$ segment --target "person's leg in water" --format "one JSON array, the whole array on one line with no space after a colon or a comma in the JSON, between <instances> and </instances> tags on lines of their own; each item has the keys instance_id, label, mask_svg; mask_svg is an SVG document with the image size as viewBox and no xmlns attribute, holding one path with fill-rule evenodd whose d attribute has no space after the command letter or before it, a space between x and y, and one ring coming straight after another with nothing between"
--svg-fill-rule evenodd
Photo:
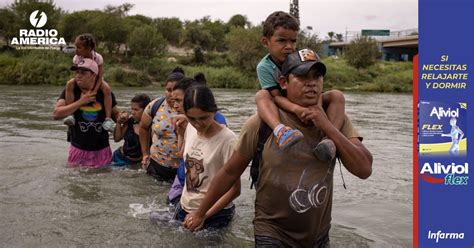
<instances>
[{"instance_id":1,"label":"person's leg in water","mask_svg":"<svg viewBox=\"0 0 474 248\"><path fill-rule=\"evenodd\" d=\"M279 148L283 150L289 147L299 141L303 138L303 134L299 130L293 129L281 123L277 106L276 106L270 93L266 90L261 90L257 92L255 99L257 106L258 113L260 118L272 129L277 141Z\"/></svg>"},{"instance_id":2,"label":"person's leg in water","mask_svg":"<svg viewBox=\"0 0 474 248\"><path fill-rule=\"evenodd\" d=\"M323 93L323 107L325 108L327 116L330 122L339 130L341 129L344 121L345 105L345 100L344 96L341 91L335 90L331 90ZM315 156L319 159L323 161L329 161L335 158L336 154L336 147L333 141L324 136L322 141L314 148L313 152Z\"/></svg>"}]
</instances>

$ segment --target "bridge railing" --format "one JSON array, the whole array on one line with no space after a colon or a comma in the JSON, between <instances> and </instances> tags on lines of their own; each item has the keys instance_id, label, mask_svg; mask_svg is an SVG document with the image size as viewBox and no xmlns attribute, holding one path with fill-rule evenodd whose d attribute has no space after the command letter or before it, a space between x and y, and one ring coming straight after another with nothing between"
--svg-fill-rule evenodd
<instances>
[{"instance_id":1,"label":"bridge railing","mask_svg":"<svg viewBox=\"0 0 474 248\"><path fill-rule=\"evenodd\" d=\"M395 38L399 38L414 35L418 35L418 28L413 28L415 29L410 29L395 31L391 31L389 36L371 36L369 37L373 38L378 41L382 41L391 39ZM356 38L361 36L361 31L346 31L346 33L344 37L343 36L343 41L346 43L350 42Z\"/></svg>"}]
</instances>

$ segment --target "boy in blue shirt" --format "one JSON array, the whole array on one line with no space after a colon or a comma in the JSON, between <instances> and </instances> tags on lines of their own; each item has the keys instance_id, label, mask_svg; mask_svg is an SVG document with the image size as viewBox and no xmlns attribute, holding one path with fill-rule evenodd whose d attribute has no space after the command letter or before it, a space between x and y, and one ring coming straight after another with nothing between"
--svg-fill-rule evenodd
<instances>
[{"instance_id":1,"label":"boy in blue shirt","mask_svg":"<svg viewBox=\"0 0 474 248\"><path fill-rule=\"evenodd\" d=\"M266 47L269 53L263 57L257 66L257 71L258 79L262 89L256 95L257 110L260 117L273 131L279 146L282 150L287 148L302 139L303 135L300 131L282 124L278 112L277 105L286 111L291 112L301 118L302 114L306 109L298 105L292 103L285 97L285 93L280 87L278 82L281 75L281 67L287 56L296 50L296 44L299 28L299 23L297 19L287 13L280 11L276 11L268 16L263 25L263 36L261 40L262 45ZM342 91L332 90L327 92L323 93L323 103L329 120L333 123L336 128L340 129L344 123L345 101ZM335 158L336 152L336 148L334 142L329 139L325 139L316 146L313 152L320 160L327 161ZM324 77L325 71L322 73Z\"/></svg>"}]
</instances>

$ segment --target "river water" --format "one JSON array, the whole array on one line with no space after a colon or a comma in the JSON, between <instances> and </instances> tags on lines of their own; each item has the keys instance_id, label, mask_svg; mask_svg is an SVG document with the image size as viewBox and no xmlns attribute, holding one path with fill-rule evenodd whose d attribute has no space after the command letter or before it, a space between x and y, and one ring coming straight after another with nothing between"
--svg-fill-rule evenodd
<instances>
[{"instance_id":1,"label":"river water","mask_svg":"<svg viewBox=\"0 0 474 248\"><path fill-rule=\"evenodd\" d=\"M0 243L2 247L91 246L187 247L253 247L253 205L255 194L254 190L249 189L248 170L242 175L242 194L236 201L236 215L232 224L227 230L219 233L205 232L191 233L180 227L178 223L152 223L149 219L149 212L154 211L167 215L167 205L164 201L169 185L161 185L137 168L92 170L66 168L65 163L69 144L66 140L66 128L61 121L51 120L53 106L62 89L57 87L39 86L0 86ZM361 180L341 169L348 189L343 188L339 168L335 169L334 178L333 224L330 235L332 247L412 247L412 96L406 94L346 93L346 111L364 139L364 143L374 156L373 173L369 179ZM255 110L254 91L244 90L214 90L219 107L228 109L224 113L231 129L238 133L243 123ZM154 96L162 95L161 89L147 88L119 88L114 90L120 107L128 108L128 103L135 93L147 93ZM112 148L120 146L111 140Z\"/></svg>"}]
</instances>

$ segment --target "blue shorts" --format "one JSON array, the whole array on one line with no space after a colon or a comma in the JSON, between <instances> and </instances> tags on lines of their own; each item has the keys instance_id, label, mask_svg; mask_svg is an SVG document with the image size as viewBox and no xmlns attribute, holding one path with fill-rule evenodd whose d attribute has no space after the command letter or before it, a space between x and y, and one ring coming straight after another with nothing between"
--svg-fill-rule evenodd
<instances>
[{"instance_id":1,"label":"blue shorts","mask_svg":"<svg viewBox=\"0 0 474 248\"><path fill-rule=\"evenodd\" d=\"M222 228L227 227L233 218L235 211L235 205L231 207L226 209L223 209L218 212L204 221L203 228L204 229L218 229ZM175 216L175 219L182 221L184 221L185 217L189 213L182 209L181 204L177 204Z\"/></svg>"},{"instance_id":2,"label":"blue shorts","mask_svg":"<svg viewBox=\"0 0 474 248\"><path fill-rule=\"evenodd\" d=\"M131 163L127 158L123 156L120 150L120 148L119 148L115 150L112 155L112 161L111 165L114 166L124 166Z\"/></svg>"}]
</instances>

